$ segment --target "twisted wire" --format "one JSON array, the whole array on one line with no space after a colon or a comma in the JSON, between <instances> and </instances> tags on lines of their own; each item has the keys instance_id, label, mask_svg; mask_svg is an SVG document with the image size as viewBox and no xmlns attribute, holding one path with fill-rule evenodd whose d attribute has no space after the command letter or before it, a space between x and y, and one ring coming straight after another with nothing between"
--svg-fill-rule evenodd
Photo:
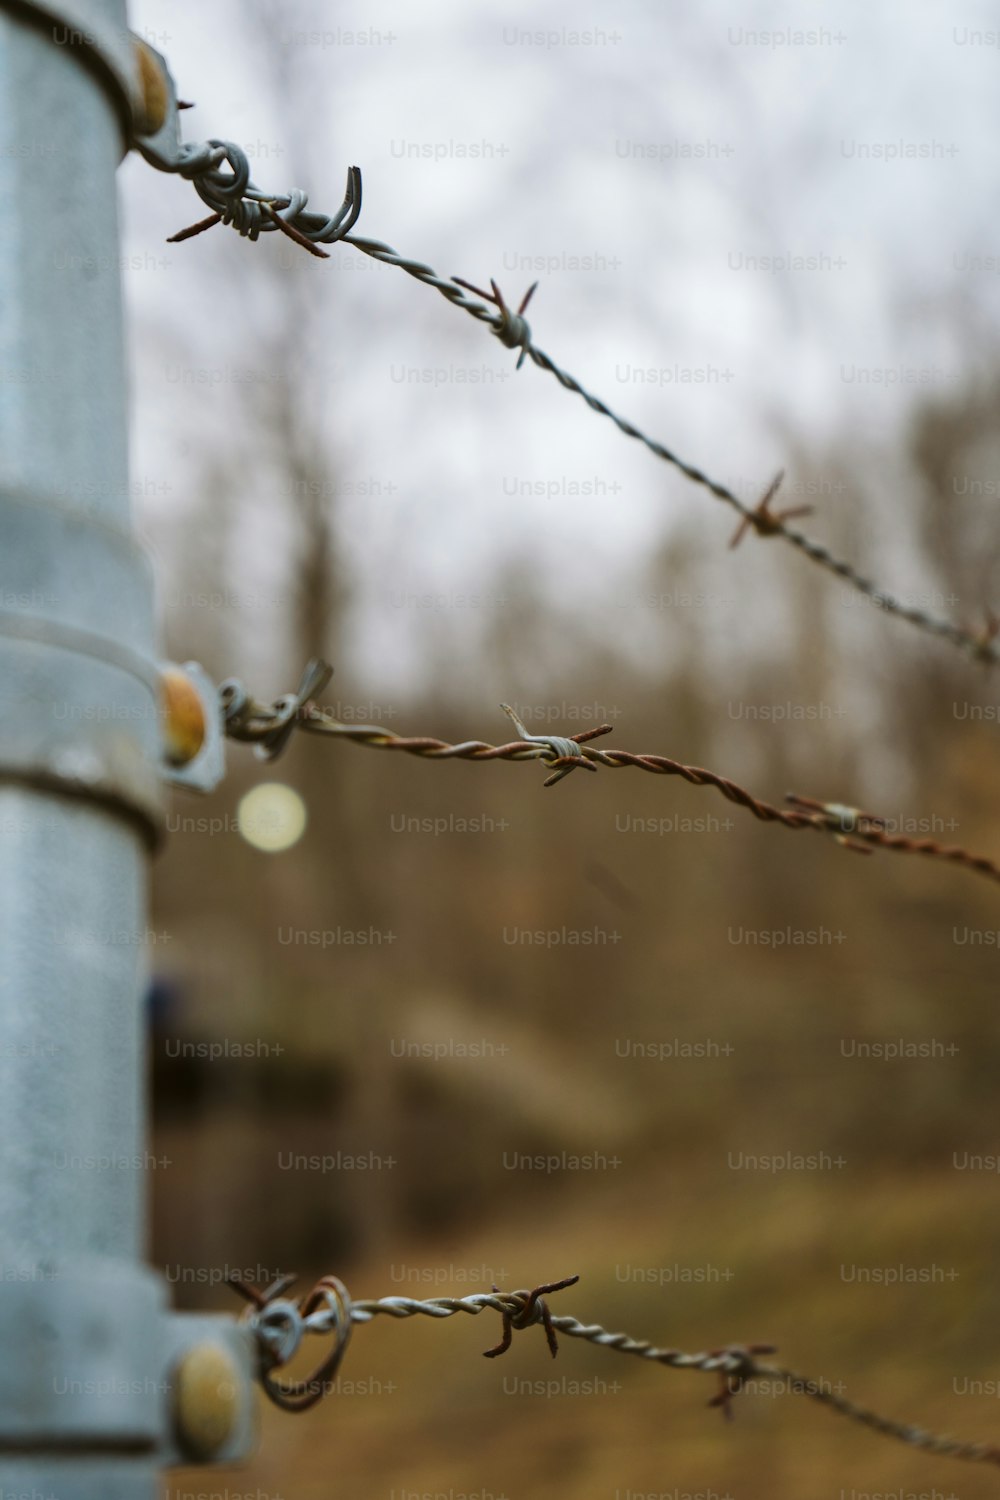
<instances>
[{"instance_id":1,"label":"twisted wire","mask_svg":"<svg viewBox=\"0 0 1000 1500\"><path fill-rule=\"evenodd\" d=\"M210 217L170 237L170 242L180 242L221 222L254 241L263 232L280 230L319 258L328 258L318 245L340 240L379 262L399 268L487 326L509 348L519 348L518 369L527 355L539 368L553 375L563 388L580 396L591 410L610 419L623 434L642 443L654 455L737 512L745 524L762 537L779 536L815 564L835 576L885 611L967 652L978 661L995 664L1000 658L992 627L977 634L927 610L908 604L883 590L847 561L766 509L774 485L759 505L750 507L731 490L619 415L534 344L523 311L535 287L530 289L517 313L508 308L494 282L492 297L458 278L443 279L430 266L401 254L384 242L349 233L360 215L363 182L358 167L349 168L344 202L332 216L306 211L307 195L299 188L287 193L265 193L251 182L248 156L237 143L214 138L204 143L178 146L174 159L156 161L163 170L176 171L191 181L204 201L213 211ZM493 303L491 307L466 295L467 290Z\"/></svg>"},{"instance_id":2,"label":"twisted wire","mask_svg":"<svg viewBox=\"0 0 1000 1500\"><path fill-rule=\"evenodd\" d=\"M424 1299L394 1295L376 1299L354 1301L337 1277L327 1276L298 1304L282 1296L293 1278L285 1276L261 1293L234 1278L231 1283L255 1308L248 1316L261 1350L261 1380L273 1401L286 1410L304 1410L336 1388L330 1381L316 1378L287 1387L273 1380L273 1370L297 1352L304 1334L332 1335L332 1345L318 1373L336 1371L347 1347L352 1325L369 1323L380 1315L402 1320L421 1315L440 1320L460 1313L476 1317L488 1309L501 1314L504 1338L484 1354L491 1358L504 1353L511 1345L513 1331L543 1324L553 1356L558 1353L557 1332L670 1368L716 1374L721 1389L708 1403L732 1417L732 1402L749 1381L764 1379L780 1382L790 1393L804 1395L849 1420L919 1450L968 1462L1000 1465L1000 1446L963 1440L884 1416L837 1393L828 1381L817 1381L759 1357L776 1352L772 1344L734 1344L718 1349L693 1353L665 1347L565 1315L554 1315L548 1308L546 1296L578 1282L577 1276L527 1289Z\"/></svg>"},{"instance_id":3,"label":"twisted wire","mask_svg":"<svg viewBox=\"0 0 1000 1500\"><path fill-rule=\"evenodd\" d=\"M708 1352L689 1353L673 1348L659 1348L647 1341L634 1339L623 1333L612 1333L597 1324L584 1324L573 1316L549 1314L548 1319L554 1329L561 1333L673 1368L715 1372L745 1378L758 1368L749 1349L735 1345ZM420 1315L443 1319L461 1313L475 1316L490 1308L508 1317L516 1317L524 1307L528 1292L518 1291L513 1293L472 1294L459 1298L444 1297L423 1299L395 1296L351 1302L352 1322L367 1323L380 1314L402 1319ZM543 1321L544 1314L537 1303L534 1310L522 1326ZM758 1350L772 1346L751 1346Z\"/></svg>"},{"instance_id":4,"label":"twisted wire","mask_svg":"<svg viewBox=\"0 0 1000 1500\"><path fill-rule=\"evenodd\" d=\"M938 1434L918 1426L888 1418L839 1394L828 1383L818 1382L786 1368L765 1363L757 1363L751 1378L777 1379L786 1384L793 1393L804 1395L843 1416L884 1436L937 1456L949 1457L968 1462L1000 1465L1000 1448L992 1444L957 1439L948 1434Z\"/></svg>"},{"instance_id":5,"label":"twisted wire","mask_svg":"<svg viewBox=\"0 0 1000 1500\"><path fill-rule=\"evenodd\" d=\"M779 518L745 503L735 493L612 410L604 401L591 393L532 342L526 321L501 304L496 311L455 294L456 279L449 283L423 263L406 258L382 242L346 234L343 241L378 261L399 267L409 275L440 292L450 302L491 326L507 347L519 347L540 368L553 375L564 388L580 396L591 410L610 419L623 434L642 443L649 451L735 510L761 536L778 535L817 565L836 576L884 610L964 650L976 660L994 664L1000 660L1000 652L988 631L978 635L922 608L909 605L884 590L825 546Z\"/></svg>"},{"instance_id":6,"label":"twisted wire","mask_svg":"<svg viewBox=\"0 0 1000 1500\"><path fill-rule=\"evenodd\" d=\"M881 819L853 808L792 793L786 797L791 806L783 809L760 799L731 779L706 768L684 764L663 755L597 748L588 742L614 731L610 725L597 726L569 737L554 735L530 735L509 705L503 707L518 729L521 739L496 746L476 739L455 744L429 736L407 737L383 727L342 723L313 701L331 675L331 669L317 658L307 665L299 689L268 707L254 700L239 681L230 678L219 690L226 735L233 740L256 745L259 757L272 760L284 749L295 729L434 760L509 761L541 760L552 772L543 785L549 786L576 770L635 768L655 775L678 776L694 786L710 786L762 822L777 823L792 830L810 829L830 835L845 848L867 854L878 848L891 852L916 854L956 864L995 882L1000 882L1000 864L955 845L944 845L930 838L917 839L887 831Z\"/></svg>"},{"instance_id":7,"label":"twisted wire","mask_svg":"<svg viewBox=\"0 0 1000 1500\"><path fill-rule=\"evenodd\" d=\"M332 215L307 211L308 196L301 188L275 194L258 188L251 180L249 156L238 144L215 137L201 144L180 145L173 157L158 156L156 164L162 171L175 172L192 182L200 197L212 211L210 216L168 238L168 243L179 243L221 222L235 229L240 235L256 242L262 232L282 231L319 258L328 258L316 245L343 239L356 222L362 205L362 180L360 170L353 166L348 169L345 196L341 207Z\"/></svg>"}]
</instances>

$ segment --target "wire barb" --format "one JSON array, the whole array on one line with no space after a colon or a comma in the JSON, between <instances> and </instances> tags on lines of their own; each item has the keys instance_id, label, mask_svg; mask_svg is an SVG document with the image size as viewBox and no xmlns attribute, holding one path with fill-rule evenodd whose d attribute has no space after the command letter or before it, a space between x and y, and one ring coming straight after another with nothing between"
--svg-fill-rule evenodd
<instances>
[{"instance_id":1,"label":"wire barb","mask_svg":"<svg viewBox=\"0 0 1000 1500\"><path fill-rule=\"evenodd\" d=\"M321 249L291 223L286 220L278 211L279 207L288 207L288 203L278 202L263 202L262 206L277 229L295 242L316 258L330 259L328 253Z\"/></svg>"},{"instance_id":2,"label":"wire barb","mask_svg":"<svg viewBox=\"0 0 1000 1500\"><path fill-rule=\"evenodd\" d=\"M572 738L550 735L531 735L511 705L504 703L500 707L513 722L521 739L529 743L547 747L552 751L551 756L546 758L546 763L559 768L543 783L546 787L555 784L576 769L596 772L597 767L586 759L581 746L581 738ZM612 726L606 725L588 732L587 739L612 731Z\"/></svg>"},{"instance_id":3,"label":"wire barb","mask_svg":"<svg viewBox=\"0 0 1000 1500\"><path fill-rule=\"evenodd\" d=\"M917 839L888 831L885 820L838 803L825 803L793 793L786 796L786 801L796 807L814 811L837 842L855 852L869 853L876 847L898 852L912 853L943 860L960 865L995 881L1000 881L1000 866L985 857L974 855L958 845L943 845L933 838Z\"/></svg>"},{"instance_id":4,"label":"wire barb","mask_svg":"<svg viewBox=\"0 0 1000 1500\"><path fill-rule=\"evenodd\" d=\"M494 334L509 348L519 348L521 352L515 367L516 371L521 368L527 355L531 350L531 338L530 327L523 315L539 283L533 283L524 295L516 313L508 308L496 281L491 279L492 296L484 292L471 283L458 277L452 277L452 281L457 285L471 291L499 309L500 318L493 328Z\"/></svg>"},{"instance_id":5,"label":"wire barb","mask_svg":"<svg viewBox=\"0 0 1000 1500\"><path fill-rule=\"evenodd\" d=\"M507 1310L502 1311L503 1329L500 1342L484 1352L484 1357L493 1358L503 1354L511 1347L513 1330L525 1328L540 1320L544 1327L551 1356L555 1358L558 1353L558 1343L551 1315L545 1300L546 1295L578 1283L579 1275L572 1275L557 1282L542 1284L529 1291L507 1294L523 1304L518 1312ZM500 1290L495 1284L492 1291L499 1294Z\"/></svg>"},{"instance_id":6,"label":"wire barb","mask_svg":"<svg viewBox=\"0 0 1000 1500\"><path fill-rule=\"evenodd\" d=\"M796 506L777 511L771 511L770 504L784 480L784 470L779 470L754 510L743 516L729 544L731 549L738 547L747 531L751 529L763 537L773 536L780 533L784 522L790 519L812 514L814 508L810 506Z\"/></svg>"}]
</instances>

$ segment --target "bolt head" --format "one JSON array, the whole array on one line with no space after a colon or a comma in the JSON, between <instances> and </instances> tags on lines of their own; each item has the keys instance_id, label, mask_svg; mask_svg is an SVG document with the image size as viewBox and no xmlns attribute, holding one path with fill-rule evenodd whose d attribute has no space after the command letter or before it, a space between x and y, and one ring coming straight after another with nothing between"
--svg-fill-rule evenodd
<instances>
[{"instance_id":1,"label":"bolt head","mask_svg":"<svg viewBox=\"0 0 1000 1500\"><path fill-rule=\"evenodd\" d=\"M175 1401L174 1416L177 1441L184 1451L196 1460L209 1461L219 1453L234 1434L239 1416L242 1384L240 1373L231 1355L220 1345L206 1342L189 1349L183 1356L176 1370L174 1380Z\"/></svg>"},{"instance_id":2,"label":"bolt head","mask_svg":"<svg viewBox=\"0 0 1000 1500\"><path fill-rule=\"evenodd\" d=\"M161 672L161 690L164 714L164 753L170 765L178 767L188 764L198 755L205 741L206 727L202 701L194 682L180 667L168 666Z\"/></svg>"}]
</instances>

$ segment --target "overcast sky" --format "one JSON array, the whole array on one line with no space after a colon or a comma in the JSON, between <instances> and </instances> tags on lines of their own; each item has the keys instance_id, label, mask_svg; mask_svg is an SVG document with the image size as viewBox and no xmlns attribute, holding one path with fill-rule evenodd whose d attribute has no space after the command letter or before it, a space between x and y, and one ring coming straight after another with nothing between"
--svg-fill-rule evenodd
<instances>
[{"instance_id":1,"label":"overcast sky","mask_svg":"<svg viewBox=\"0 0 1000 1500\"><path fill-rule=\"evenodd\" d=\"M182 117L186 139L234 138L250 151L258 185L306 188L316 208L339 204L348 163L363 168L366 200L357 231L482 285L493 274L512 301L539 278L530 314L535 342L616 409L749 497L787 460L786 434L803 450L871 443L890 471L902 421L921 388L960 385L1000 322L1000 244L995 209L1000 50L995 13L987 4L839 4L798 9L756 0L685 7L627 1L602 10L465 0L276 7L270 35L223 1L182 11L165 0L133 0L132 24L167 55L181 94L198 105ZM515 357L472 320L402 273L335 246L330 263L313 262L315 313L302 337L313 397L328 400L328 439L344 480L344 542L365 589L358 657L377 678L390 656L409 671L420 651L397 598L419 590L488 591L497 559L531 551L558 597L597 587L611 603L633 566L674 522L706 526L722 569L747 566L724 551L730 518L530 364L514 375ZM197 490L205 444L244 454L248 524L264 542L279 523L273 483L252 475L253 432L239 423L241 379L263 379L253 331L267 322L267 281L255 259L297 252L274 236L255 246L224 229L175 247L164 236L206 212L190 185L129 158L121 173L128 297L134 321L134 469L142 487L141 516L151 533L206 499Z\"/></svg>"}]
</instances>

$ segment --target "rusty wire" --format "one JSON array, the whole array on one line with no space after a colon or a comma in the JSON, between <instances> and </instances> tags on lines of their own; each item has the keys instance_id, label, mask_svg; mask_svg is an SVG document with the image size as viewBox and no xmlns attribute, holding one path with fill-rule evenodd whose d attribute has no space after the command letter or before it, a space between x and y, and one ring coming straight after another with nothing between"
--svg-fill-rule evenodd
<instances>
[{"instance_id":1,"label":"rusty wire","mask_svg":"<svg viewBox=\"0 0 1000 1500\"><path fill-rule=\"evenodd\" d=\"M697 786L710 786L761 821L776 823L793 830L810 829L830 835L842 846L865 855L878 848L893 852L918 854L956 864L1000 883L1000 865L961 847L889 832L881 818L838 802L825 802L793 793L787 794L788 808L780 808L758 798L731 779L702 767L687 765L662 755L596 748L589 742L613 731L613 725L596 726L569 737L529 733L512 708L501 705L518 729L520 739L497 746L476 739L455 744L427 736L407 737L378 726L341 723L314 701L328 681L333 669L317 658L308 663L298 690L268 706L255 701L240 682L231 678L219 688L226 735L233 740L254 744L261 759L273 759L282 752L296 728L381 749L395 750L429 759L502 760L541 760L552 772L543 784L549 787L576 770L635 768L657 775L678 776Z\"/></svg>"},{"instance_id":2,"label":"rusty wire","mask_svg":"<svg viewBox=\"0 0 1000 1500\"><path fill-rule=\"evenodd\" d=\"M1000 1446L957 1439L881 1415L844 1397L827 1381L817 1380L759 1358L777 1351L768 1343L734 1344L696 1354L663 1347L550 1311L546 1297L578 1282L576 1275L530 1289L474 1294L457 1298L415 1299L398 1295L354 1302L338 1277L326 1276L299 1301L284 1296L295 1278L285 1275L262 1292L233 1277L229 1282L251 1305L243 1316L257 1337L260 1379L273 1402L284 1410L304 1410L337 1389L331 1375L340 1365L354 1324L368 1323L381 1314L400 1320L419 1315L440 1319L460 1313L477 1316L489 1308L501 1314L503 1335L498 1343L483 1352L490 1359L509 1349L514 1331L542 1324L552 1357L558 1353L558 1332L674 1369L694 1370L716 1375L720 1387L708 1404L731 1418L733 1399L753 1380L778 1381L792 1393L804 1395L850 1420L921 1451L970 1462L1000 1465ZM331 1347L311 1379L283 1384L273 1379L273 1372L299 1351L305 1335L333 1335Z\"/></svg>"},{"instance_id":3,"label":"rusty wire","mask_svg":"<svg viewBox=\"0 0 1000 1500\"><path fill-rule=\"evenodd\" d=\"M251 182L248 157L236 143L214 139L199 146L184 147L178 164L170 166L192 180L202 199L215 210L211 216L171 236L169 242L184 241L222 222L255 241L262 231L279 230L317 258L329 258L316 242L340 241L381 262L398 267L489 327L506 347L519 349L518 369L528 357L570 391L580 396L591 410L610 419L623 434L639 441L656 456L737 512L742 520L731 544L735 546L749 529L762 538L777 536L884 610L955 646L976 660L990 665L1000 661L1000 650L988 611L984 628L976 631L912 605L882 589L823 544L787 524L812 509L802 505L775 512L769 506L784 476L780 471L756 505L748 505L732 491L623 418L585 388L532 342L530 327L523 315L538 282L529 288L516 312L508 307L495 280L488 294L460 277L442 278L428 265L403 256L383 242L349 233L360 213L362 189L360 168L350 167L343 206L332 216L307 212L307 195L300 190L274 194L262 191Z\"/></svg>"}]
</instances>

